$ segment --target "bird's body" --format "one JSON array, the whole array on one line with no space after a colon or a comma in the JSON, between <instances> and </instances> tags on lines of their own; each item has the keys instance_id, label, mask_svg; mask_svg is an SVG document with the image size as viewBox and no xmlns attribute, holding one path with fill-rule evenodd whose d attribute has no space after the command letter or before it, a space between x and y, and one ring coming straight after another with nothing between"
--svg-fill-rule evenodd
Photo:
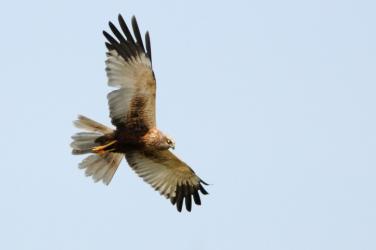
<instances>
[{"instance_id":1,"label":"bird's body","mask_svg":"<svg viewBox=\"0 0 376 250\"><path fill-rule=\"evenodd\" d=\"M86 132L80 132L72 136L73 141L71 145L73 154L91 154L80 163L80 168L86 169L86 176L92 176L95 181L101 180L106 184L110 183L124 155L128 163L136 173L177 206L178 211L181 211L183 202L185 200L186 210L191 211L192 198L197 205L201 204L199 193L208 194L201 184L205 184L188 165L176 157L169 149L175 147L174 141L158 129L156 125L155 109L156 87L155 77L152 67L150 37L147 31L145 36L146 50L143 43L136 19L132 18L133 37L123 18L119 14L119 22L123 35L110 21L109 25L116 39L104 31L103 33L107 40L106 46L108 50L107 54L106 67L109 86L119 88L108 93L108 98L111 120L116 129L109 128L84 116L79 116L75 123L77 127L86 130Z\"/></svg>"},{"instance_id":2,"label":"bird's body","mask_svg":"<svg viewBox=\"0 0 376 250\"><path fill-rule=\"evenodd\" d=\"M127 134L126 131L116 130L110 134L106 134L98 138L95 140L101 144L97 149L98 153L102 150L125 154L132 150L150 151L157 150L165 150L171 147L169 144L165 143L165 136L162 132L155 128L151 128L146 134L142 135L137 135ZM93 148L95 152L96 148Z\"/></svg>"}]
</instances>

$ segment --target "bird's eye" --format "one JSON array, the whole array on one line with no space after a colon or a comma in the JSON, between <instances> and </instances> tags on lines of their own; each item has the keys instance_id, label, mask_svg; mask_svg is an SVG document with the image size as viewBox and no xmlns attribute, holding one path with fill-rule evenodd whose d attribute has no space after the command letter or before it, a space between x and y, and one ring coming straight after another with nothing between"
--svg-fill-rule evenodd
<instances>
[{"instance_id":1,"label":"bird's eye","mask_svg":"<svg viewBox=\"0 0 376 250\"><path fill-rule=\"evenodd\" d=\"M170 144L172 144L172 141L169 139L167 139L167 143Z\"/></svg>"}]
</instances>

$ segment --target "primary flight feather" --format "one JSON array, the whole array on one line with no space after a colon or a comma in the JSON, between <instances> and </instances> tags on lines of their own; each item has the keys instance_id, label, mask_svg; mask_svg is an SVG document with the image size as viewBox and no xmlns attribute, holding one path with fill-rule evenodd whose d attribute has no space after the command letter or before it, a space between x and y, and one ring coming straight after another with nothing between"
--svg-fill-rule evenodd
<instances>
[{"instance_id":1,"label":"primary flight feather","mask_svg":"<svg viewBox=\"0 0 376 250\"><path fill-rule=\"evenodd\" d=\"M137 22L133 15L131 23L134 36L132 34L122 16L119 15L118 20L121 31L110 21L109 25L112 35L103 30L103 34L107 40L105 44L107 48L106 72L108 79L108 85L117 88L108 94L108 100L111 122L117 129L110 128L81 115L74 121L75 126L86 131L77 133L72 137L73 141L71 145L73 154L91 154L79 164L80 168L85 169L86 176L91 176L96 181L101 181L108 185L111 181L124 155L128 163L133 170L163 196L169 199L180 213L184 203L187 210L191 212L192 200L197 206L201 204L200 193L208 194L202 185L205 184L188 165L176 157L169 149L175 147L175 142L156 127L155 103L156 93L156 83L152 65L150 35L146 31L145 38L145 48Z\"/></svg>"}]
</instances>

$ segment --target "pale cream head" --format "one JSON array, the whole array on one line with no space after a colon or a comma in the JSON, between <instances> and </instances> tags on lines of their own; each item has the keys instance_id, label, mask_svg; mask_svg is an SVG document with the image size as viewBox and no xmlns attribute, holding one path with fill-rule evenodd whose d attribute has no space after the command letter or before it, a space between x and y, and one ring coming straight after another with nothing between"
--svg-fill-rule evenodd
<instances>
[{"instance_id":1,"label":"pale cream head","mask_svg":"<svg viewBox=\"0 0 376 250\"><path fill-rule=\"evenodd\" d=\"M165 135L166 141L166 142L169 146L169 148L175 149L175 141L169 136Z\"/></svg>"}]
</instances>

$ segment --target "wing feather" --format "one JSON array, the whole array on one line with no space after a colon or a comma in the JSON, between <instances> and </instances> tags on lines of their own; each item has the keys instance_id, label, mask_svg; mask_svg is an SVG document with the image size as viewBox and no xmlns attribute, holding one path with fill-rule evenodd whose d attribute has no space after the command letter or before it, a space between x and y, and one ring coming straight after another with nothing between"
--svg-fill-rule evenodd
<instances>
[{"instance_id":1,"label":"wing feather","mask_svg":"<svg viewBox=\"0 0 376 250\"><path fill-rule=\"evenodd\" d=\"M150 37L148 30L145 35L145 39L146 47L147 55L151 62L152 62L151 46Z\"/></svg>"},{"instance_id":2,"label":"wing feather","mask_svg":"<svg viewBox=\"0 0 376 250\"><path fill-rule=\"evenodd\" d=\"M150 128L156 127L155 110L155 104L156 84L152 68L151 59L150 36L146 35L146 53L142 40L140 31L135 17L132 18L132 26L135 38L134 39L122 16L118 16L120 27L124 35L120 31L112 22L109 22L109 26L114 36L103 30L103 34L107 40L106 47L108 48L106 64L106 71L108 79L108 85L119 88L108 94L108 99L112 123L119 129L125 129L128 134L144 135Z\"/></svg>"},{"instance_id":3,"label":"wing feather","mask_svg":"<svg viewBox=\"0 0 376 250\"><path fill-rule=\"evenodd\" d=\"M133 16L132 19L132 26L136 39L138 47L145 53L145 51L143 43L141 36L141 35L135 16Z\"/></svg>"},{"instance_id":4,"label":"wing feather","mask_svg":"<svg viewBox=\"0 0 376 250\"><path fill-rule=\"evenodd\" d=\"M111 30L116 37L120 42L121 43L126 43L126 41L124 37L123 36L112 22L109 22L109 26Z\"/></svg>"},{"instance_id":5,"label":"wing feather","mask_svg":"<svg viewBox=\"0 0 376 250\"><path fill-rule=\"evenodd\" d=\"M131 34L131 33L126 24L122 16L119 13L118 19L120 26L127 39L130 43L135 44L133 37Z\"/></svg>"},{"instance_id":6,"label":"wing feather","mask_svg":"<svg viewBox=\"0 0 376 250\"><path fill-rule=\"evenodd\" d=\"M187 211L191 211L192 203L192 196L195 203L200 206L201 202L198 190L203 194L208 194L206 190L200 185L206 183L202 181L188 165L179 159L169 151L165 150L166 151L155 151L151 152L145 151L131 151L126 154L126 158L129 164L135 172L161 194L170 200L172 204L177 206L177 209L180 213L184 202Z\"/></svg>"}]
</instances>

